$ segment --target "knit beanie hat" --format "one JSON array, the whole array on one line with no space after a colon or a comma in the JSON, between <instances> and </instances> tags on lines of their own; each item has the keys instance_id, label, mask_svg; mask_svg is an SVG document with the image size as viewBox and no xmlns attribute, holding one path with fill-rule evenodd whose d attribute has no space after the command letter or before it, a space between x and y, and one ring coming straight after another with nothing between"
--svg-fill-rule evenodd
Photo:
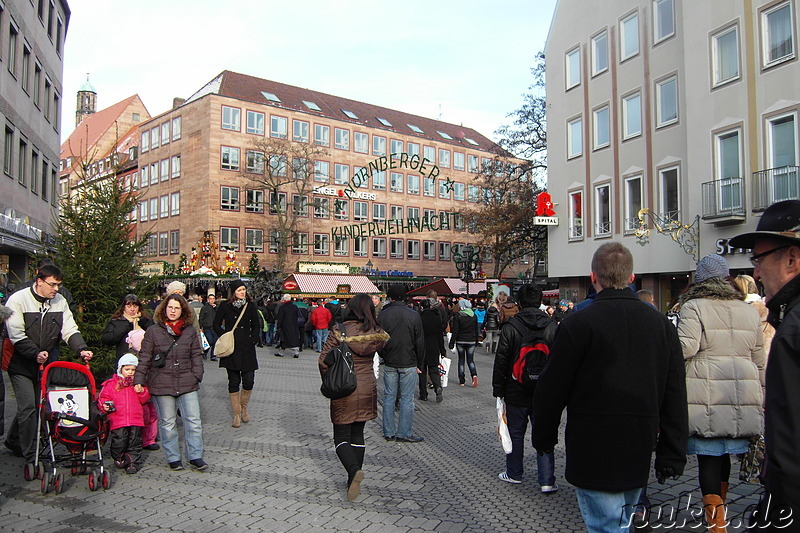
<instances>
[{"instance_id":1,"label":"knit beanie hat","mask_svg":"<svg viewBox=\"0 0 800 533\"><path fill-rule=\"evenodd\" d=\"M186 285L179 281L173 281L167 285L166 292L167 290L167 296L176 292L182 295L186 292Z\"/></svg>"},{"instance_id":2,"label":"knit beanie hat","mask_svg":"<svg viewBox=\"0 0 800 533\"><path fill-rule=\"evenodd\" d=\"M468 309L472 308L472 305L470 301L462 299L463 300L459 300L459 305L461 309Z\"/></svg>"},{"instance_id":3,"label":"knit beanie hat","mask_svg":"<svg viewBox=\"0 0 800 533\"><path fill-rule=\"evenodd\" d=\"M235 292L239 287L246 286L244 282L239 279L235 279L237 280L233 280L230 284L231 293Z\"/></svg>"},{"instance_id":4,"label":"knit beanie hat","mask_svg":"<svg viewBox=\"0 0 800 533\"><path fill-rule=\"evenodd\" d=\"M569 305L569 301L565 299L561 299L559 303L560 306L568 307Z\"/></svg>"},{"instance_id":5,"label":"knit beanie hat","mask_svg":"<svg viewBox=\"0 0 800 533\"><path fill-rule=\"evenodd\" d=\"M126 353L120 358L118 362L117 373L121 378L122 376L121 371L124 366L130 366L128 365L138 366L139 360L134 354L130 353Z\"/></svg>"},{"instance_id":6,"label":"knit beanie hat","mask_svg":"<svg viewBox=\"0 0 800 533\"><path fill-rule=\"evenodd\" d=\"M701 283L712 278L726 278L729 274L729 265L725 258L717 254L711 254L702 258L698 264L695 274L695 283Z\"/></svg>"}]
</instances>

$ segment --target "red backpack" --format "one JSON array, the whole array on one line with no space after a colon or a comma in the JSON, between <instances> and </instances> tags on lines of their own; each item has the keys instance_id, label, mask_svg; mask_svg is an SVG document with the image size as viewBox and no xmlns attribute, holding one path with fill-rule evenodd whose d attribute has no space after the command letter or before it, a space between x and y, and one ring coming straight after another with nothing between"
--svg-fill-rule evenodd
<instances>
[{"instance_id":1,"label":"red backpack","mask_svg":"<svg viewBox=\"0 0 800 533\"><path fill-rule=\"evenodd\" d=\"M535 384L547 363L556 326L555 322L550 322L545 328L537 329L531 329L527 327L517 317L512 317L507 321L522 337L519 350L514 359L512 366L512 378L517 382L526 386L531 386Z\"/></svg>"}]
</instances>

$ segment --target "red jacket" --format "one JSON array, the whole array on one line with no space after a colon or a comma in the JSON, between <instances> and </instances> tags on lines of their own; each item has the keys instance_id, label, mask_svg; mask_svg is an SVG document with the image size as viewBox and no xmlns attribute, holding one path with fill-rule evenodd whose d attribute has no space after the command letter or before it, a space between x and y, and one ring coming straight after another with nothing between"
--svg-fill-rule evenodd
<instances>
[{"instance_id":1,"label":"red jacket","mask_svg":"<svg viewBox=\"0 0 800 533\"><path fill-rule=\"evenodd\" d=\"M310 318L315 329L327 329L329 325L332 318L332 314L325 306L319 306L311 313Z\"/></svg>"},{"instance_id":2,"label":"red jacket","mask_svg":"<svg viewBox=\"0 0 800 533\"><path fill-rule=\"evenodd\" d=\"M123 427L135 426L144 427L143 404L150 400L150 393L146 386L141 393L136 393L132 385L124 385L118 390L118 383L123 382L123 378L116 374L103 383L101 392L98 399L99 410L104 411L104 401L114 401L115 412L107 413L111 431Z\"/></svg>"}]
</instances>

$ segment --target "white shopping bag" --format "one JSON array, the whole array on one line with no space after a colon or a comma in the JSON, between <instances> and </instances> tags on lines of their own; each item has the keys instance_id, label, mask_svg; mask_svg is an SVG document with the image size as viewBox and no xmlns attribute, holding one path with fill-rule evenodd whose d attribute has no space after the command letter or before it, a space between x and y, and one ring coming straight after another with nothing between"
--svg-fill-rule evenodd
<instances>
[{"instance_id":1,"label":"white shopping bag","mask_svg":"<svg viewBox=\"0 0 800 533\"><path fill-rule=\"evenodd\" d=\"M506 420L506 408L504 400L498 397L496 402L498 419L498 433L503 449L506 454L510 454L512 451L512 443Z\"/></svg>"},{"instance_id":2,"label":"white shopping bag","mask_svg":"<svg viewBox=\"0 0 800 533\"><path fill-rule=\"evenodd\" d=\"M375 377L377 380L379 377L380 357L377 351L374 355L373 360L373 369Z\"/></svg>"},{"instance_id":3,"label":"white shopping bag","mask_svg":"<svg viewBox=\"0 0 800 533\"><path fill-rule=\"evenodd\" d=\"M211 347L203 331L200 331L200 336L201 346L203 351L206 351Z\"/></svg>"},{"instance_id":4,"label":"white shopping bag","mask_svg":"<svg viewBox=\"0 0 800 533\"><path fill-rule=\"evenodd\" d=\"M447 387L448 383L448 377L449 371L451 364L451 359L446 357L440 357L439 362L439 371L441 378L441 383L442 387Z\"/></svg>"}]
</instances>

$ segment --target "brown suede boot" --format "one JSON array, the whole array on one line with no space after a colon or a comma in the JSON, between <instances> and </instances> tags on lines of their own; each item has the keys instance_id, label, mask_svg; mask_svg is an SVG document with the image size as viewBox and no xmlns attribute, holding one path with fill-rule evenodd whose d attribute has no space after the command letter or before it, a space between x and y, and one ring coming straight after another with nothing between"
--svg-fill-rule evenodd
<instances>
[{"instance_id":1,"label":"brown suede boot","mask_svg":"<svg viewBox=\"0 0 800 533\"><path fill-rule=\"evenodd\" d=\"M247 408L252 391L253 390L248 390L242 389L241 394L240 402L241 406L241 421L247 424L250 420L247 410Z\"/></svg>"},{"instance_id":2,"label":"brown suede boot","mask_svg":"<svg viewBox=\"0 0 800 533\"><path fill-rule=\"evenodd\" d=\"M237 391L236 393L229 393L230 401L232 409L233 414L232 427L239 428L241 424L241 413L242 409L241 405L240 392Z\"/></svg>"},{"instance_id":3,"label":"brown suede boot","mask_svg":"<svg viewBox=\"0 0 800 533\"><path fill-rule=\"evenodd\" d=\"M728 490L729 484L729 482L721 482L720 492L720 496L723 503L723 504L726 503L726 498Z\"/></svg>"},{"instance_id":4,"label":"brown suede boot","mask_svg":"<svg viewBox=\"0 0 800 533\"><path fill-rule=\"evenodd\" d=\"M724 503L721 497L715 494L703 495L703 502L706 521L708 525L708 529L709 533L726 533L726 524Z\"/></svg>"}]
</instances>

